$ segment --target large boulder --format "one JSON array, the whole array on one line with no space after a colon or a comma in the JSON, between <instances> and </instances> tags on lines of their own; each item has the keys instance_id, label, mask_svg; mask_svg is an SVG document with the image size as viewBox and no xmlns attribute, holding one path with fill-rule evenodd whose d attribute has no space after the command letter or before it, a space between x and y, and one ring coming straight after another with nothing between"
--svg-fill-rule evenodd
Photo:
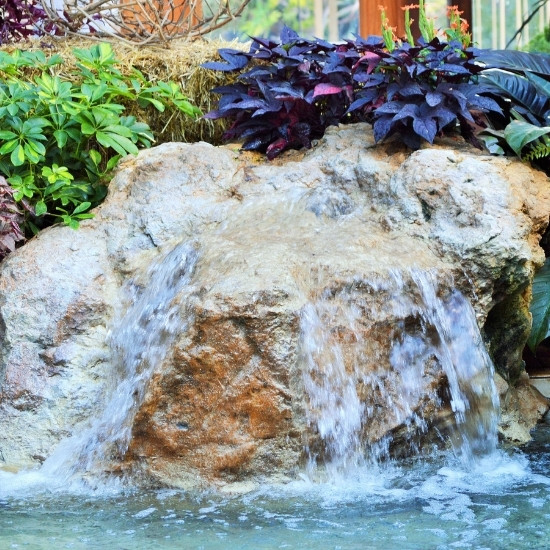
<instances>
[{"instance_id":1,"label":"large boulder","mask_svg":"<svg viewBox=\"0 0 550 550\"><path fill-rule=\"evenodd\" d=\"M194 485L198 479L232 481L258 475L289 476L307 461L329 457L344 463L366 443L378 453L409 452L452 421L450 375L436 349L455 325L464 328L451 312L469 315L468 299L498 371L513 387L522 370L521 353L530 324L528 309L532 276L545 257L538 243L549 222L550 190L546 176L515 160L487 156L458 141L410 152L395 145L376 146L366 124L334 128L309 152L291 152L274 162L227 147L218 148L205 144L166 144L123 160L110 187L107 200L77 232L62 226L44 231L0 265L0 450L6 467L19 468L42 463L62 439L82 433L106 410L103 420L93 423L89 441L68 446L76 455L92 450L107 469L125 468L170 485ZM475 379L486 366L482 351L467 358L476 365L463 377ZM423 437L409 444L412 432ZM345 421L331 412L345 411ZM110 415L122 417L108 426Z\"/></svg>"}]
</instances>

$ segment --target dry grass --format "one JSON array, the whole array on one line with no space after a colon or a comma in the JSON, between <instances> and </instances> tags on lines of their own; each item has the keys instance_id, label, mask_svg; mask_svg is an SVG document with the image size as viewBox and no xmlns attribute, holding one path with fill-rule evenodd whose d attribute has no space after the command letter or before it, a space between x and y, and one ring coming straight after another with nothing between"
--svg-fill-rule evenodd
<instances>
[{"instance_id":1,"label":"dry grass","mask_svg":"<svg viewBox=\"0 0 550 550\"><path fill-rule=\"evenodd\" d=\"M236 77L226 73L202 69L201 64L207 61L218 60L217 49L225 47L246 49L243 43L200 40L189 41L183 40L174 40L165 46L134 46L119 42L110 42L120 63L118 67L122 74L130 74L133 68L139 69L150 82L174 80L180 84L186 96L205 113L215 108L217 99L210 91L214 87L231 82ZM193 120L179 111L166 109L162 114L152 107L143 110L135 103L126 103L127 110L125 114L133 114L139 119L149 124L156 138L156 144L172 141L182 141L187 142L204 141L218 145L227 123L221 120L213 121L205 119ZM70 78L75 65L75 59L72 53L73 48L88 48L97 43L97 41L80 37L74 37L58 40L27 42L2 46L5 51L20 49L34 50L41 49L46 52L59 53L66 63L55 68L56 72ZM33 76L33 69L28 69L29 77Z\"/></svg>"}]
</instances>

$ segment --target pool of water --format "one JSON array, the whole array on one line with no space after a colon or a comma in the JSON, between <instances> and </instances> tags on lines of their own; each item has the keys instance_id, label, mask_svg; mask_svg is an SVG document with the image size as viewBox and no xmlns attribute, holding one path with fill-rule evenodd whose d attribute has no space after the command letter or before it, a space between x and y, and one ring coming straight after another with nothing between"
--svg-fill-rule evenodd
<instances>
[{"instance_id":1,"label":"pool of water","mask_svg":"<svg viewBox=\"0 0 550 550\"><path fill-rule=\"evenodd\" d=\"M542 425L534 432L535 440L521 450L499 450L466 469L449 457L412 460L353 472L327 483L313 483L305 478L283 486L268 486L243 495L228 495L212 491L197 493L168 490L140 492L127 490L116 492L106 490L68 494L60 490L17 483L21 476L3 472L0 476L0 548L53 549L88 549L93 548L126 549L273 549L278 548L323 549L433 549L456 548L495 549L501 548L528 549L548 548L550 537L550 426Z\"/></svg>"}]
</instances>

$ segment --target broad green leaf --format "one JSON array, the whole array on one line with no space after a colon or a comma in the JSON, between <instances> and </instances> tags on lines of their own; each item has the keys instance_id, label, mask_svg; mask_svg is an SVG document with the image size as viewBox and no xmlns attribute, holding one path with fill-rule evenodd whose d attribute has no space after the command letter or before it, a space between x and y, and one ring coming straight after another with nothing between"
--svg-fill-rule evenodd
<instances>
[{"instance_id":1,"label":"broad green leaf","mask_svg":"<svg viewBox=\"0 0 550 550\"><path fill-rule=\"evenodd\" d=\"M105 147L109 147L113 149L123 156L129 153L136 154L138 153L138 149L130 139L115 133L97 132L96 137L99 143Z\"/></svg>"},{"instance_id":2,"label":"broad green leaf","mask_svg":"<svg viewBox=\"0 0 550 550\"><path fill-rule=\"evenodd\" d=\"M487 67L492 67L519 71L523 72L528 71L544 75L550 75L550 56L545 54L524 52L509 50L486 50L476 57L476 63L482 63L487 65Z\"/></svg>"},{"instance_id":3,"label":"broad green leaf","mask_svg":"<svg viewBox=\"0 0 550 550\"><path fill-rule=\"evenodd\" d=\"M121 155L116 155L114 156L108 160L106 168L106 171L109 172L115 168L117 164L121 157Z\"/></svg>"},{"instance_id":4,"label":"broad green leaf","mask_svg":"<svg viewBox=\"0 0 550 550\"><path fill-rule=\"evenodd\" d=\"M479 135L479 138L483 141L485 146L490 153L496 155L504 155L505 151L499 144L500 140L499 137L490 135Z\"/></svg>"},{"instance_id":5,"label":"broad green leaf","mask_svg":"<svg viewBox=\"0 0 550 550\"><path fill-rule=\"evenodd\" d=\"M535 275L533 283L532 298L530 309L532 316L532 327L528 342L530 349L535 353L538 345L546 338L550 335L550 258L548 258L543 266Z\"/></svg>"},{"instance_id":6,"label":"broad green leaf","mask_svg":"<svg viewBox=\"0 0 550 550\"><path fill-rule=\"evenodd\" d=\"M549 97L550 97L550 82L534 73L527 72L525 75L528 80L534 85L538 92Z\"/></svg>"},{"instance_id":7,"label":"broad green leaf","mask_svg":"<svg viewBox=\"0 0 550 550\"><path fill-rule=\"evenodd\" d=\"M68 215L63 215L61 216L64 223L73 229L78 229L79 225L78 221L72 218L71 216L67 214Z\"/></svg>"},{"instance_id":8,"label":"broad green leaf","mask_svg":"<svg viewBox=\"0 0 550 550\"><path fill-rule=\"evenodd\" d=\"M96 150L92 148L89 152L90 157L94 165L98 166L101 162L102 158L100 153Z\"/></svg>"},{"instance_id":9,"label":"broad green leaf","mask_svg":"<svg viewBox=\"0 0 550 550\"><path fill-rule=\"evenodd\" d=\"M19 143L19 139L13 139L3 144L0 148L0 155L3 155L11 152L16 148Z\"/></svg>"},{"instance_id":10,"label":"broad green leaf","mask_svg":"<svg viewBox=\"0 0 550 550\"><path fill-rule=\"evenodd\" d=\"M29 143L25 143L23 146L24 155L23 160L25 157L33 164L37 164L43 157L34 150L34 149Z\"/></svg>"},{"instance_id":11,"label":"broad green leaf","mask_svg":"<svg viewBox=\"0 0 550 550\"><path fill-rule=\"evenodd\" d=\"M505 129L504 134L506 140L508 144L514 151L517 155L521 157L521 151L526 145L536 140L542 136L550 133L550 127L538 127L526 122L516 120L511 122Z\"/></svg>"},{"instance_id":12,"label":"broad green leaf","mask_svg":"<svg viewBox=\"0 0 550 550\"><path fill-rule=\"evenodd\" d=\"M76 102L64 102L61 106L62 109L68 114L72 116L76 116L76 115L80 114L84 106Z\"/></svg>"},{"instance_id":13,"label":"broad green leaf","mask_svg":"<svg viewBox=\"0 0 550 550\"><path fill-rule=\"evenodd\" d=\"M83 134L88 135L92 135L95 133L96 129L93 125L87 122L83 122L81 125L81 130Z\"/></svg>"},{"instance_id":14,"label":"broad green leaf","mask_svg":"<svg viewBox=\"0 0 550 550\"><path fill-rule=\"evenodd\" d=\"M4 131L0 131L0 140L11 140L17 137L15 133L7 130L2 130Z\"/></svg>"},{"instance_id":15,"label":"broad green leaf","mask_svg":"<svg viewBox=\"0 0 550 550\"><path fill-rule=\"evenodd\" d=\"M54 130L53 134L56 140L57 145L60 149L64 147L66 145L68 138L68 134L66 131L62 130Z\"/></svg>"},{"instance_id":16,"label":"broad green leaf","mask_svg":"<svg viewBox=\"0 0 550 550\"><path fill-rule=\"evenodd\" d=\"M131 138L132 136L132 131L128 128L125 126L117 124L112 124L102 128L102 131L117 134L124 137Z\"/></svg>"},{"instance_id":17,"label":"broad green leaf","mask_svg":"<svg viewBox=\"0 0 550 550\"><path fill-rule=\"evenodd\" d=\"M498 90L506 93L515 100L526 107L535 114L539 116L543 116L546 110L546 106L548 102L548 96L538 92L536 87L525 77L505 71L492 69L483 72L480 76L480 83L491 85Z\"/></svg>"},{"instance_id":18,"label":"broad green leaf","mask_svg":"<svg viewBox=\"0 0 550 550\"><path fill-rule=\"evenodd\" d=\"M188 115L194 118L197 118L203 115L201 109L193 105L187 100L174 100L174 103L179 110Z\"/></svg>"},{"instance_id":19,"label":"broad green leaf","mask_svg":"<svg viewBox=\"0 0 550 550\"><path fill-rule=\"evenodd\" d=\"M82 141L82 135L80 131L76 128L66 128L65 130L69 136L72 140L78 143Z\"/></svg>"},{"instance_id":20,"label":"broad green leaf","mask_svg":"<svg viewBox=\"0 0 550 550\"><path fill-rule=\"evenodd\" d=\"M90 202L83 202L78 206L76 207L72 214L73 216L77 214L80 214L84 212L88 209L90 208L91 204Z\"/></svg>"},{"instance_id":21,"label":"broad green leaf","mask_svg":"<svg viewBox=\"0 0 550 550\"><path fill-rule=\"evenodd\" d=\"M14 166L21 166L25 161L25 152L23 146L20 144L18 144L11 153L10 158L11 161Z\"/></svg>"},{"instance_id":22,"label":"broad green leaf","mask_svg":"<svg viewBox=\"0 0 550 550\"><path fill-rule=\"evenodd\" d=\"M67 184L67 180L58 180L48 185L44 191L44 196L48 196L52 195Z\"/></svg>"},{"instance_id":23,"label":"broad green leaf","mask_svg":"<svg viewBox=\"0 0 550 550\"><path fill-rule=\"evenodd\" d=\"M27 120L23 123L23 131L30 131L28 130L36 131L40 131L42 128L51 126L51 122L46 119L47 118L41 117L34 117Z\"/></svg>"},{"instance_id":24,"label":"broad green leaf","mask_svg":"<svg viewBox=\"0 0 550 550\"><path fill-rule=\"evenodd\" d=\"M46 147L39 141L34 140L36 139L28 139L27 141L27 145L35 151L38 155L45 156L46 152Z\"/></svg>"},{"instance_id":25,"label":"broad green leaf","mask_svg":"<svg viewBox=\"0 0 550 550\"><path fill-rule=\"evenodd\" d=\"M35 215L37 216L41 216L47 213L47 206L45 202L43 201L38 201L35 206Z\"/></svg>"},{"instance_id":26,"label":"broad green leaf","mask_svg":"<svg viewBox=\"0 0 550 550\"><path fill-rule=\"evenodd\" d=\"M164 112L165 108L164 104L159 100L151 97L148 97L143 95L138 98L139 103L141 104L145 103L149 103L153 105L159 112Z\"/></svg>"}]
</instances>

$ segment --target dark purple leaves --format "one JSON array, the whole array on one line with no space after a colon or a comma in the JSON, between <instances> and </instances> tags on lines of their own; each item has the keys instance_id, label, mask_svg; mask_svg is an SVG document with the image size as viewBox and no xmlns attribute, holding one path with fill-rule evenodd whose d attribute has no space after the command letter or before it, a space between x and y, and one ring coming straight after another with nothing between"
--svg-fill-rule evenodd
<instances>
[{"instance_id":1,"label":"dark purple leaves","mask_svg":"<svg viewBox=\"0 0 550 550\"><path fill-rule=\"evenodd\" d=\"M34 36L42 36L46 34L54 35L61 34L61 30L56 25L47 15L42 6L40 0L1 0L0 3L2 14L0 18L0 44L3 44L27 39ZM72 22L69 14L64 12L63 16L67 21ZM91 33L93 31L92 26L90 26ZM84 22L89 24L89 19Z\"/></svg>"},{"instance_id":2,"label":"dark purple leaves","mask_svg":"<svg viewBox=\"0 0 550 550\"><path fill-rule=\"evenodd\" d=\"M458 43L450 44L435 39L428 44L420 41L418 46L399 42L391 53L387 51L380 37L358 38L336 45L318 39L306 40L287 27L282 30L280 43L254 37L249 53L226 49L219 52L224 62L208 63L205 67L229 71L242 71L236 83L213 90L221 95L218 109L206 115L210 118L230 117L235 121L225 137L246 139L244 148L266 152L269 158L273 158L288 148L309 147L312 140L322 136L327 126L345 122L365 121L373 123L376 141L394 136L411 147L418 147L422 140L432 143L437 135L458 128L473 144L478 143L472 131L473 111L479 116L501 112L498 102L489 96L493 88L479 85L471 78L482 70L474 61L479 52L472 49L464 50Z\"/></svg>"},{"instance_id":3,"label":"dark purple leaves","mask_svg":"<svg viewBox=\"0 0 550 550\"><path fill-rule=\"evenodd\" d=\"M25 240L21 227L24 221L23 215L13 198L13 190L4 178L0 176L0 261L7 255L15 250L17 243Z\"/></svg>"}]
</instances>

